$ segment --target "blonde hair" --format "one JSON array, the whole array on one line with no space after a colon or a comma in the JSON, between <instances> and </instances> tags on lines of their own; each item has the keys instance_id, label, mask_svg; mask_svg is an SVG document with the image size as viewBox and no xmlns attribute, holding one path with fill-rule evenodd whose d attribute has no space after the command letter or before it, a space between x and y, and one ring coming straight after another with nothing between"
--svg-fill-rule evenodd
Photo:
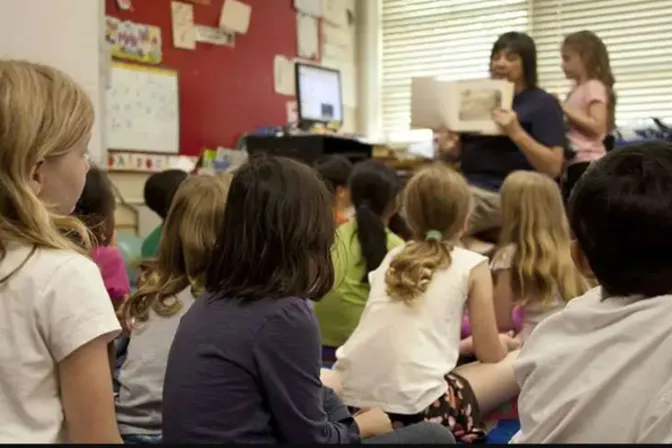
<instances>
[{"instance_id":1,"label":"blonde hair","mask_svg":"<svg viewBox=\"0 0 672 448\"><path fill-rule=\"evenodd\" d=\"M406 220L414 238L393 258L385 275L387 293L392 299L409 304L424 293L436 270L449 267L451 260L451 253L465 225L470 210L471 194L465 179L457 172L449 167L439 163L420 170L411 178L403 192L403 201Z\"/></svg>"},{"instance_id":2,"label":"blonde hair","mask_svg":"<svg viewBox=\"0 0 672 448\"><path fill-rule=\"evenodd\" d=\"M37 248L75 250L84 253L89 251L91 244L88 229L77 218L59 215L50 210L32 189L31 182L35 167L41 160L53 158L66 154L91 131L94 119L94 110L90 99L81 87L65 74L51 67L17 60L0 60L0 261L6 256L8 243L15 242L33 246L33 250L23 263L0 280L0 284L4 283L28 261Z\"/></svg>"},{"instance_id":3,"label":"blonde hair","mask_svg":"<svg viewBox=\"0 0 672 448\"><path fill-rule=\"evenodd\" d=\"M559 187L552 179L543 174L530 171L517 171L508 176L502 186L501 191L502 228L495 260L502 257L507 247L515 247L511 268L513 293L525 303L547 303L558 293L565 302L580 295L587 290L588 285L586 279L579 272L572 259L570 231Z\"/></svg>"},{"instance_id":4,"label":"blonde hair","mask_svg":"<svg viewBox=\"0 0 672 448\"><path fill-rule=\"evenodd\" d=\"M181 309L182 303L174 296L187 287L191 287L194 297L203 290L204 274L213 253L217 232L222 225L231 176L192 175L181 184L176 193L164 224L157 258L154 263L147 266L148 272L143 273L139 290L124 303L121 313L126 324L133 321L146 322L149 317L150 308L161 317L170 317Z\"/></svg>"}]
</instances>

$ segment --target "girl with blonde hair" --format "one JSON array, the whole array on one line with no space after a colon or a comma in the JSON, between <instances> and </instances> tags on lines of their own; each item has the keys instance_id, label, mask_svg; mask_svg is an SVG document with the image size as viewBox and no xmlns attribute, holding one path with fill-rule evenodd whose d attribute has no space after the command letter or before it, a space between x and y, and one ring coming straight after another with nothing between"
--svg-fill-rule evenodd
<instances>
[{"instance_id":1,"label":"girl with blonde hair","mask_svg":"<svg viewBox=\"0 0 672 448\"><path fill-rule=\"evenodd\" d=\"M560 190L557 184L546 176L534 172L518 171L508 176L502 187L502 229L498 247L491 266L495 283L495 310L500 331L519 330L514 326L512 310L517 306L522 307L523 321L519 337L524 342L537 324L547 317L563 308L568 301L583 294L588 288L588 282L580 273L572 260L570 231Z\"/></svg>"},{"instance_id":2,"label":"girl with blonde hair","mask_svg":"<svg viewBox=\"0 0 672 448\"><path fill-rule=\"evenodd\" d=\"M161 443L162 407L163 382L169 350L180 320L204 288L204 274L213 254L217 231L222 225L228 192L232 174L214 176L194 175L183 182L178 189L166 219L155 265L143 274L139 290L124 303L121 313L131 332L127 357L119 373L120 388L116 403L119 428L126 443Z\"/></svg>"},{"instance_id":3,"label":"girl with blonde hair","mask_svg":"<svg viewBox=\"0 0 672 448\"><path fill-rule=\"evenodd\" d=\"M111 377L108 361L107 345L121 330L97 265L85 255L91 251L91 240L86 226L76 218L67 216L73 211L83 189L89 167L87 151L94 119L93 105L84 90L65 74L51 67L14 60L0 60L0 330L2 342L0 353L0 412L3 422L0 426L0 443L121 443L115 421Z\"/></svg>"},{"instance_id":4,"label":"girl with blonde hair","mask_svg":"<svg viewBox=\"0 0 672 448\"><path fill-rule=\"evenodd\" d=\"M501 363L510 348L499 339L492 299L492 280L486 257L458 246L458 242L466 227L471 205L471 194L466 181L459 173L445 166L435 165L416 173L404 189L403 200L406 218L414 239L389 252L379 267L369 274L371 290L358 326L346 343L337 350L337 361L334 368L340 373L343 389L342 396L345 404L358 408L379 407L390 415L391 420L398 425L406 425L425 420L439 421L452 430L458 440L469 443L484 439L485 431L480 411L486 412L516 393L511 367L511 356ZM473 344L477 358L484 363L500 363L492 365L480 364L469 367L468 374L487 385L484 389L456 369L460 350L460 327L466 307L473 321ZM508 381L508 390L502 393L497 386L500 379ZM483 374L483 369L492 372L491 376Z\"/></svg>"}]
</instances>

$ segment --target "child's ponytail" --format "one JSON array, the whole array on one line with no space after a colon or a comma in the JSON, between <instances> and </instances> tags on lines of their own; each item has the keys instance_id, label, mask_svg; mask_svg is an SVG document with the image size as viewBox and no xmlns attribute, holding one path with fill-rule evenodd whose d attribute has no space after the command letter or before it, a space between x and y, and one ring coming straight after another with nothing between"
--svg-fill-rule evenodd
<instances>
[{"instance_id":1,"label":"child's ponytail","mask_svg":"<svg viewBox=\"0 0 672 448\"><path fill-rule=\"evenodd\" d=\"M362 281L368 283L368 273L376 269L385 257L387 253L387 239L386 220L393 215L396 210L397 196L401 187L401 183L394 169L378 161L368 160L355 165L349 182L352 200L355 207L355 218L357 226L357 236L366 268L366 273Z\"/></svg>"},{"instance_id":2,"label":"child's ponytail","mask_svg":"<svg viewBox=\"0 0 672 448\"><path fill-rule=\"evenodd\" d=\"M377 268L387 254L387 237L383 220L374 212L367 203L357 206L355 216L357 224L357 236L366 265L366 273L371 272Z\"/></svg>"},{"instance_id":3,"label":"child's ponytail","mask_svg":"<svg viewBox=\"0 0 672 448\"><path fill-rule=\"evenodd\" d=\"M394 300L410 304L425 292L436 270L446 268L451 264L451 255L454 245L443 240L441 232L431 229L424 240L409 242L392 260L385 276L388 295Z\"/></svg>"}]
</instances>

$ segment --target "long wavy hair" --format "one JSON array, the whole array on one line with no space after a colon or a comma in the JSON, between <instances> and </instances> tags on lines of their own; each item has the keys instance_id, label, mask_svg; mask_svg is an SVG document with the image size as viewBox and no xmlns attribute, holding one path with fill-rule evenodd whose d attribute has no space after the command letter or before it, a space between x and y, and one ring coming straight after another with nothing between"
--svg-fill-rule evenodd
<instances>
[{"instance_id":1,"label":"long wavy hair","mask_svg":"<svg viewBox=\"0 0 672 448\"><path fill-rule=\"evenodd\" d=\"M204 288L204 277L206 269L212 258L218 230L222 225L231 176L222 176L193 175L182 183L176 193L164 224L157 259L147 264L139 282L140 288L124 303L121 313L127 326L133 327L133 323L148 322L150 310L162 317L169 317L179 312L183 305L175 296L190 286L193 295L197 296Z\"/></svg>"},{"instance_id":2,"label":"long wavy hair","mask_svg":"<svg viewBox=\"0 0 672 448\"><path fill-rule=\"evenodd\" d=\"M562 48L572 50L578 54L585 68L588 78L598 80L606 87L609 99L608 106L609 117L608 118L608 130L611 131L615 128L615 118L616 96L614 89L615 79L611 68L609 54L606 46L602 40L594 33L590 31L584 30L567 35L563 41Z\"/></svg>"},{"instance_id":3,"label":"long wavy hair","mask_svg":"<svg viewBox=\"0 0 672 448\"><path fill-rule=\"evenodd\" d=\"M495 259L502 256L507 247L514 246L516 251L512 261L512 289L516 297L525 304L538 303L545 304L553 300L557 291L563 300L568 301L584 293L588 288L588 282L580 273L574 263L571 254L571 239L569 227L559 187L552 179L543 174L530 171L517 171L507 177L501 189L502 228Z\"/></svg>"},{"instance_id":4,"label":"long wavy hair","mask_svg":"<svg viewBox=\"0 0 672 448\"><path fill-rule=\"evenodd\" d=\"M406 220L412 234L412 240L393 258L385 275L387 293L394 300L410 304L425 292L436 270L448 268L451 262L451 253L465 227L470 208L471 194L466 181L462 176L450 167L440 164L436 164L418 171L410 180L403 191L403 203Z\"/></svg>"},{"instance_id":5,"label":"long wavy hair","mask_svg":"<svg viewBox=\"0 0 672 448\"><path fill-rule=\"evenodd\" d=\"M58 214L40 199L31 186L34 170L40 160L50 160L66 154L91 131L94 120L94 109L90 99L83 89L64 73L51 67L17 60L0 60L0 262L5 257L9 242L33 246L30 255L15 269L0 280L0 284L5 282L24 265L38 248L60 249L88 253L91 248L90 235L85 225L77 218Z\"/></svg>"}]
</instances>

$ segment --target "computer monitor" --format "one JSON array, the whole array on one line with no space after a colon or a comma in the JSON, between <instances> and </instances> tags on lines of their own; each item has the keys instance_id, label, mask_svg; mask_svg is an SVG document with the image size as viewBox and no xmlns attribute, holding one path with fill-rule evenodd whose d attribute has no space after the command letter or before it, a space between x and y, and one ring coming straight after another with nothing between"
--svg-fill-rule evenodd
<instances>
[{"instance_id":1,"label":"computer monitor","mask_svg":"<svg viewBox=\"0 0 672 448\"><path fill-rule=\"evenodd\" d=\"M300 127L310 126L316 123L326 124L331 123L336 123L340 126L343 122L343 110L341 86L341 76L340 71L333 69L302 63L295 63L296 90L299 122Z\"/></svg>"}]
</instances>

